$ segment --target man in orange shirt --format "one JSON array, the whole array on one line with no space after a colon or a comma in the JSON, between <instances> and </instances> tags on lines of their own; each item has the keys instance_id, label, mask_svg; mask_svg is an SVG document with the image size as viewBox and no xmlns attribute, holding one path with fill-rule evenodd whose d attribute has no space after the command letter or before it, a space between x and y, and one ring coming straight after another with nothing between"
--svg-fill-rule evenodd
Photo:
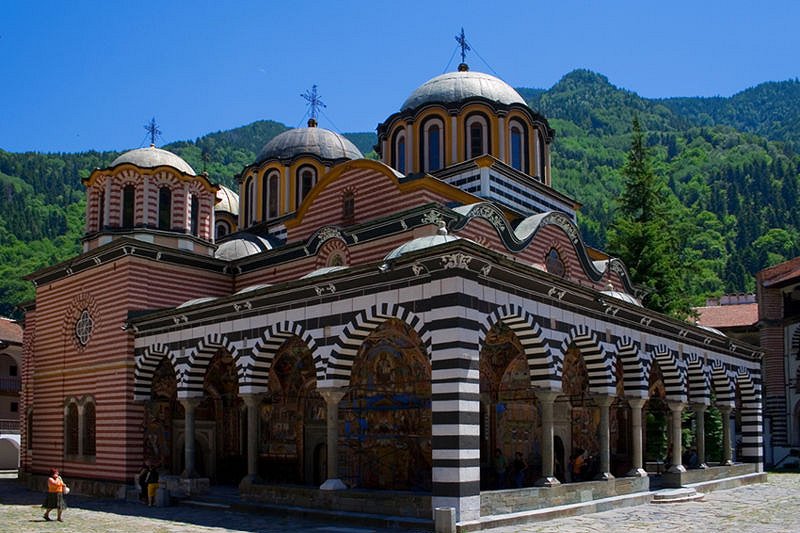
<instances>
[{"instance_id":1,"label":"man in orange shirt","mask_svg":"<svg viewBox=\"0 0 800 533\"><path fill-rule=\"evenodd\" d=\"M67 508L64 498L65 489L68 490L61 477L58 470L54 468L50 470L50 476L48 479L48 491L46 499L42 506L46 510L43 516L46 521L51 521L49 514L53 508L57 509L57 520L62 522L62 511Z\"/></svg>"}]
</instances>

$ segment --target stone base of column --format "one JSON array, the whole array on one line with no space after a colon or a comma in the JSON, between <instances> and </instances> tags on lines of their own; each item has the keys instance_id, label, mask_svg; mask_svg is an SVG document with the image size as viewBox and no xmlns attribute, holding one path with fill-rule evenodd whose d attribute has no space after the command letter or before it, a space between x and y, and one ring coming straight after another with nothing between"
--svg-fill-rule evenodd
<instances>
[{"instance_id":1,"label":"stone base of column","mask_svg":"<svg viewBox=\"0 0 800 533\"><path fill-rule=\"evenodd\" d=\"M263 479L259 476L255 474L251 475L247 475L243 477L239 484L240 487L245 486L261 484L263 483Z\"/></svg>"},{"instance_id":2,"label":"stone base of column","mask_svg":"<svg viewBox=\"0 0 800 533\"><path fill-rule=\"evenodd\" d=\"M346 490L348 487L339 479L328 479L320 486L320 490L332 491L341 490Z\"/></svg>"},{"instance_id":3,"label":"stone base of column","mask_svg":"<svg viewBox=\"0 0 800 533\"><path fill-rule=\"evenodd\" d=\"M642 468L634 468L625 474L627 478L628 477L648 477L648 473Z\"/></svg>"},{"instance_id":4,"label":"stone base of column","mask_svg":"<svg viewBox=\"0 0 800 533\"><path fill-rule=\"evenodd\" d=\"M734 464L733 461L729 460L725 460L727 461L722 461L720 464L720 466L731 466Z\"/></svg>"},{"instance_id":5,"label":"stone base of column","mask_svg":"<svg viewBox=\"0 0 800 533\"><path fill-rule=\"evenodd\" d=\"M557 478L553 477L542 477L533 484L538 487L550 487L560 485L561 483Z\"/></svg>"},{"instance_id":6,"label":"stone base of column","mask_svg":"<svg viewBox=\"0 0 800 533\"><path fill-rule=\"evenodd\" d=\"M707 464L705 463L701 463L696 467L694 468L699 469L705 469L709 468Z\"/></svg>"},{"instance_id":7,"label":"stone base of column","mask_svg":"<svg viewBox=\"0 0 800 533\"><path fill-rule=\"evenodd\" d=\"M610 472L602 472L595 477L594 480L601 481L606 481L610 480L615 479L615 475L614 477Z\"/></svg>"},{"instance_id":8,"label":"stone base of column","mask_svg":"<svg viewBox=\"0 0 800 533\"><path fill-rule=\"evenodd\" d=\"M188 496L207 493L210 489L210 478L201 478L197 477L191 478L187 478L181 477L180 482L184 492Z\"/></svg>"},{"instance_id":9,"label":"stone base of column","mask_svg":"<svg viewBox=\"0 0 800 533\"><path fill-rule=\"evenodd\" d=\"M671 466L668 470L669 473L684 473L686 472L686 468L681 464L677 465L675 465Z\"/></svg>"}]
</instances>

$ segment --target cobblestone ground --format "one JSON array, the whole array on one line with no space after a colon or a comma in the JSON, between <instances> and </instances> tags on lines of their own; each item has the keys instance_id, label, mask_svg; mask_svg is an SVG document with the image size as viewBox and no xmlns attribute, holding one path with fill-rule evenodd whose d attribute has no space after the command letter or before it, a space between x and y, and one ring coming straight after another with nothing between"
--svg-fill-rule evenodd
<instances>
[{"instance_id":1,"label":"cobblestone ground","mask_svg":"<svg viewBox=\"0 0 800 533\"><path fill-rule=\"evenodd\" d=\"M538 532L557 533L677 532L686 533L752 533L800 533L800 474L769 474L768 483L751 485L729 490L712 492L706 495L702 501L671 504L650 504L581 516L557 519L549 521L487 530L493 533L534 533Z\"/></svg>"},{"instance_id":2,"label":"cobblestone ground","mask_svg":"<svg viewBox=\"0 0 800 533\"><path fill-rule=\"evenodd\" d=\"M325 533L349 533L388 532L372 528L337 524L332 525L309 520L185 507L151 508L135 503L106 499L96 499L72 495L67 497L69 508L64 513L64 522L44 522L40 505L44 495L23 489L11 474L0 475L0 531L19 533L53 531L66 532L174 533L241 532L284 533L298 531ZM532 533L536 532L559 533L674 532L689 533L743 532L774 533L800 532L800 474L770 474L768 483L709 493L702 502L657 505L653 504L518 526L492 529L491 533L509 532Z\"/></svg>"}]
</instances>

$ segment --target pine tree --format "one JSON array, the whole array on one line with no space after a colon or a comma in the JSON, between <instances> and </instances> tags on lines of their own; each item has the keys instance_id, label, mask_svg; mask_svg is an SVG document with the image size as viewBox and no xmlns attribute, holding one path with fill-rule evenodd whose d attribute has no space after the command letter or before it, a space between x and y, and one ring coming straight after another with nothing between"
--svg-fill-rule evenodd
<instances>
[{"instance_id":1,"label":"pine tree","mask_svg":"<svg viewBox=\"0 0 800 533\"><path fill-rule=\"evenodd\" d=\"M671 206L673 201L663 179L656 173L637 117L633 117L631 146L621 171L624 189L618 201L614 220L609 232L609 252L624 262L630 273L633 283L643 288L645 293L644 304L651 309L683 318L689 314L689 297L685 294L678 257L678 239L675 232L677 213Z\"/></svg>"}]
</instances>

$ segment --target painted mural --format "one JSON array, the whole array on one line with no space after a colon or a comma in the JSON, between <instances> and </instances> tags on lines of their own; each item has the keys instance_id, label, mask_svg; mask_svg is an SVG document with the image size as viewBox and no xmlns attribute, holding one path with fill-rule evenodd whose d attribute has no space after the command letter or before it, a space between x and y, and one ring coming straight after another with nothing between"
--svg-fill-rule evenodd
<instances>
[{"instance_id":1,"label":"painted mural","mask_svg":"<svg viewBox=\"0 0 800 533\"><path fill-rule=\"evenodd\" d=\"M264 479L275 482L304 483L304 469L305 429L310 424L324 425L325 416L325 402L316 390L315 370L311 353L305 343L299 337L291 337L283 345L278 352L270 368L269 391L260 406L259 473Z\"/></svg>"},{"instance_id":2,"label":"painted mural","mask_svg":"<svg viewBox=\"0 0 800 533\"><path fill-rule=\"evenodd\" d=\"M361 346L354 363L349 391L340 404L340 451L344 465L342 471L346 482L352 486L377 489L412 490L429 491L431 486L431 410L430 365L424 347L415 332L398 320L391 318L374 331Z\"/></svg>"},{"instance_id":3,"label":"painted mural","mask_svg":"<svg viewBox=\"0 0 800 533\"><path fill-rule=\"evenodd\" d=\"M177 389L175 372L168 360L164 359L157 367L152 381L151 398L145 405L145 409L143 421L143 455L145 461L165 468L174 473L178 473L179 466L173 463L172 443L173 437L173 419L183 419L183 408L177 401Z\"/></svg>"}]
</instances>

